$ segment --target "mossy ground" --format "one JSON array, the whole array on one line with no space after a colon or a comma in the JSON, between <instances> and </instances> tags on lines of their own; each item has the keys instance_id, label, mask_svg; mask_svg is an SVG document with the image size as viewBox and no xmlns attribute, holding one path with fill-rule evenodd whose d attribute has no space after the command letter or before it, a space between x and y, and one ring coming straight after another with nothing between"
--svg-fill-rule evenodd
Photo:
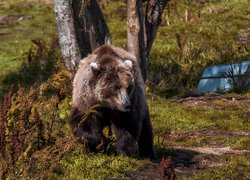
<instances>
[{"instance_id":1,"label":"mossy ground","mask_svg":"<svg viewBox=\"0 0 250 180\"><path fill-rule=\"evenodd\" d=\"M1 59L0 68L0 92L1 96L6 89L3 83L4 78L9 75L18 71L20 67L28 58L28 53L31 48L35 46L31 41L41 39L45 42L49 42L56 37L56 31L55 20L53 12L51 7L38 2L32 3L25 1L17 1L9 0L7 1L0 1L0 15L30 15L33 17L31 19L23 20L4 20L0 22L0 53L0 61ZM13 79L12 85L16 83Z\"/></svg>"},{"instance_id":2,"label":"mossy ground","mask_svg":"<svg viewBox=\"0 0 250 180\"><path fill-rule=\"evenodd\" d=\"M53 60L60 61L59 49L58 45L50 45L51 40L56 36L56 28L53 10L51 6L42 3L10 0L1 2L0 15L34 15L33 19L18 21L1 21L0 40L0 62L0 86L1 96L12 82L16 87L23 86L27 89L32 86L38 87L39 91L47 90L35 102L35 106L46 127L50 127L54 131L45 130L45 138L53 142L42 149L32 152L29 147L21 157L29 156L26 152L34 153L25 160L19 159L20 164L16 167L14 175L9 177L46 177L50 179L100 179L125 178L135 177L142 178L144 174L134 175L138 172L158 162L164 156L172 156L177 172L177 178L200 179L250 179L250 154L226 154L219 156L184 149L190 147L212 147L217 148L230 146L234 150L250 150L250 134L238 135L237 132L250 132L249 110L250 105L248 100L232 108L232 102L216 101L208 102L209 106L188 106L178 101L178 96L171 99L165 99L159 96L167 96L180 95L195 87L203 70L207 65L240 60L249 60L249 45L239 41L239 34L247 34L242 36L249 37L249 2L245 0L238 1L234 0L206 1L201 5L197 1L193 4L188 1L170 1L168 6L163 16L163 20L151 53L148 70L148 100L155 137L155 150L158 158L155 163L148 160L141 160L136 156L131 158L113 155L112 146L109 151L96 154L84 152L80 146L73 145L70 129L66 122L70 112L70 91L66 86L67 75L59 64ZM113 37L113 43L118 46L125 47L126 41L126 5L121 1L111 1L105 6L104 13ZM32 46L38 46L31 43L31 39L40 39L47 45L34 48L30 54L33 58L32 64L42 61L44 57L56 67L48 71L43 64L32 66L27 62L27 54ZM177 43L176 35L179 35L185 48L181 50ZM224 96L235 98L239 96L238 94L230 94ZM0 160L0 168L5 166L4 161ZM39 47L46 49L43 53L39 52ZM249 93L241 96L249 99ZM32 75L32 82L26 79ZM149 171L158 171L154 167ZM63 100L58 104L58 98ZM187 42L183 41L187 35ZM183 149L174 149L175 146ZM34 72L44 73L38 75ZM185 12L190 15L185 17ZM50 50L55 47L55 52Z\"/></svg>"}]
</instances>

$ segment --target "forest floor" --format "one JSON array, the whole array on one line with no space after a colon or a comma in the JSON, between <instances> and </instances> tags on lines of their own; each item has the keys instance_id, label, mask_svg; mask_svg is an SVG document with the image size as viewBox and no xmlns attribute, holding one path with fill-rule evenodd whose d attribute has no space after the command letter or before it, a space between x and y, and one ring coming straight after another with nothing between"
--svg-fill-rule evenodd
<instances>
[{"instance_id":1,"label":"forest floor","mask_svg":"<svg viewBox=\"0 0 250 180\"><path fill-rule=\"evenodd\" d=\"M228 165L224 158L228 157L233 158L238 158L246 155L250 156L250 146L242 148L234 148L226 145L221 141L214 142L213 144L208 143L201 146L197 145L193 146L182 146L178 144L178 141L195 141L198 139L215 139L220 137L220 139L243 138L247 138L249 143L250 135L250 131L234 131L216 130L204 128L199 130L186 132L178 131L173 131L160 135L163 139L172 143L171 147L167 147L163 150L165 155L170 155L173 163L174 171L172 170L178 178L194 178L194 174L201 174L212 168L222 168ZM250 111L249 107L250 102L250 98L234 95L228 96L215 93L211 93L203 96L182 98L174 101L183 105L188 108L197 107L207 109L215 109L219 110L228 109L239 109L239 106L248 106L245 110L245 116L250 120ZM162 159L158 159L157 161L136 172L130 174L129 177L123 179L160 179L162 176L162 172L160 163ZM243 164L238 164L239 173L230 179L247 179L248 177L244 176L240 166ZM212 176L205 176L205 179L210 179L216 178ZM250 167L248 163L248 168Z\"/></svg>"}]
</instances>

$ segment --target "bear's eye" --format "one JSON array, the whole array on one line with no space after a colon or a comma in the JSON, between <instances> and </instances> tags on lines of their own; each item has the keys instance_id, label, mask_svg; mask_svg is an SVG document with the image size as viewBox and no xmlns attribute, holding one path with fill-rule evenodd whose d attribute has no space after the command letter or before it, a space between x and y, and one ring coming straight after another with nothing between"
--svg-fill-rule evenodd
<instances>
[{"instance_id":1,"label":"bear's eye","mask_svg":"<svg viewBox=\"0 0 250 180\"><path fill-rule=\"evenodd\" d=\"M120 90L120 86L119 85L115 85L117 86L114 86L114 91L119 91Z\"/></svg>"}]
</instances>

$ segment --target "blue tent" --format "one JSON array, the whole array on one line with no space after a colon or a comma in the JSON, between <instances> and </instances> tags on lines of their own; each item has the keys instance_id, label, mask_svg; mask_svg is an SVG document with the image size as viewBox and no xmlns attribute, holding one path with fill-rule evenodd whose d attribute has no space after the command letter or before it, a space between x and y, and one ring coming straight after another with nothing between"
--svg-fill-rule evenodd
<instances>
[{"instance_id":1,"label":"blue tent","mask_svg":"<svg viewBox=\"0 0 250 180\"><path fill-rule=\"evenodd\" d=\"M226 92L232 88L232 82L234 77L234 79L239 78L248 75L247 81L246 83L250 85L250 61L246 61L242 62L233 64L221 65L210 66L205 69L203 73L202 77L198 85L197 92L198 93L200 94L210 92Z\"/></svg>"}]
</instances>

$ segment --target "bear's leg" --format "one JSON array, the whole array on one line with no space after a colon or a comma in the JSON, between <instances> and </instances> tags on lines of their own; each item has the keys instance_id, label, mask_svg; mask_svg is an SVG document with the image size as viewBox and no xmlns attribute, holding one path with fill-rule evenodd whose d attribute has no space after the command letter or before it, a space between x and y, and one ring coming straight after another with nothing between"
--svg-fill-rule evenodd
<instances>
[{"instance_id":1,"label":"bear's leg","mask_svg":"<svg viewBox=\"0 0 250 180\"><path fill-rule=\"evenodd\" d=\"M74 136L79 137L83 136L83 132L81 128L78 128L78 125L82 118L83 114L83 112L79 111L78 108L72 108L71 110L71 114L69 118L68 122L70 125L73 132Z\"/></svg>"},{"instance_id":2,"label":"bear's leg","mask_svg":"<svg viewBox=\"0 0 250 180\"><path fill-rule=\"evenodd\" d=\"M81 127L83 133L82 137L84 137L86 141L87 148L91 151L95 152L101 150L105 145L107 141L102 131L103 127L101 127L98 121L100 120L93 117L85 120Z\"/></svg>"},{"instance_id":3,"label":"bear's leg","mask_svg":"<svg viewBox=\"0 0 250 180\"><path fill-rule=\"evenodd\" d=\"M71 126L73 132L76 137L83 137L85 140L85 144L90 151L96 151L98 150L98 146L101 146L105 144L105 140L106 140L102 132L103 127L102 127L100 122L101 120L101 116L99 113L93 114L92 114L83 121L82 120L83 115L84 113L80 111L76 108L73 108L71 112L71 117L70 115L69 123Z\"/></svg>"},{"instance_id":4,"label":"bear's leg","mask_svg":"<svg viewBox=\"0 0 250 180\"><path fill-rule=\"evenodd\" d=\"M136 142L134 138L127 130L120 128L116 128L116 150L118 154L123 154L121 155L129 156L133 154L135 145Z\"/></svg>"},{"instance_id":5,"label":"bear's leg","mask_svg":"<svg viewBox=\"0 0 250 180\"><path fill-rule=\"evenodd\" d=\"M152 127L150 121L149 116L148 116L143 120L142 125L140 136L138 142L139 154L141 157L153 159L155 158L155 156L153 148L153 136Z\"/></svg>"}]
</instances>

